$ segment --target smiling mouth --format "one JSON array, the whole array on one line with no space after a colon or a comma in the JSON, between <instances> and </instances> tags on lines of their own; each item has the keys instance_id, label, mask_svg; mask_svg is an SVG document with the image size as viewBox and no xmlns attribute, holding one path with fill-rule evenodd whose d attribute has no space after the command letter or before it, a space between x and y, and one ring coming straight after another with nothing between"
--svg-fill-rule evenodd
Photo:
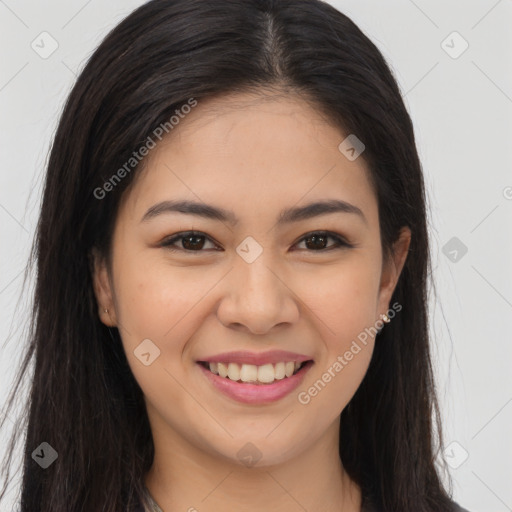
<instances>
[{"instance_id":1,"label":"smiling mouth","mask_svg":"<svg viewBox=\"0 0 512 512\"><path fill-rule=\"evenodd\" d=\"M297 362L291 361L272 364L265 364L260 366L249 364L227 363L200 361L198 363L215 375L238 383L245 384L267 385L281 380L285 380L301 371L304 366L313 364L313 360L301 362Z\"/></svg>"}]
</instances>

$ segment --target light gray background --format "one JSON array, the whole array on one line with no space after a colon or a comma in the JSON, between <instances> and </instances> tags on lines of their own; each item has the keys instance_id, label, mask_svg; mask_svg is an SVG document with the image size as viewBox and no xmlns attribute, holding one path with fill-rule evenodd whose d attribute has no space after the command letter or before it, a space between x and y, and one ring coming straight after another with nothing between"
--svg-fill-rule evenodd
<instances>
[{"instance_id":1,"label":"light gray background","mask_svg":"<svg viewBox=\"0 0 512 512\"><path fill-rule=\"evenodd\" d=\"M510 325L512 318L512 171L512 66L512 0L451 1L401 0L342 0L329 2L353 19L378 46L394 70L414 122L428 190L431 219L432 250L437 296L431 295L433 345L444 424L456 500L472 512L512 512L512 395ZM0 0L0 104L1 120L0 227L0 338L2 342L0 372L0 401L2 408L20 357L29 306L27 297L20 298L23 273L36 224L43 173L50 141L66 97L78 71L108 31L143 1L44 1ZM47 31L58 43L57 51L44 60L31 47L32 41L42 46L40 33ZM444 255L443 248L454 236L469 249L463 257L461 252ZM464 42L451 34L456 30L470 46L457 58L451 58L462 49ZM3 431L0 438L3 454L9 433ZM1 510L13 510L6 503ZM17 487L9 494L14 498Z\"/></svg>"}]
</instances>

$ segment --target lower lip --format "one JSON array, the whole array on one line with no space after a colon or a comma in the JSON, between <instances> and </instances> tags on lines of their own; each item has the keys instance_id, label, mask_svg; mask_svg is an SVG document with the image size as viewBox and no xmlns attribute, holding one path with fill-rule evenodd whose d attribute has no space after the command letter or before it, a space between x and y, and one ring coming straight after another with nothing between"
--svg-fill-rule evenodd
<instances>
[{"instance_id":1,"label":"lower lip","mask_svg":"<svg viewBox=\"0 0 512 512\"><path fill-rule=\"evenodd\" d=\"M245 383L241 383L222 377L213 373L197 362L197 364L209 381L220 391L229 397L239 402L250 404L262 404L274 402L288 395L300 385L310 367L314 364L313 361L309 361L302 366L298 372L290 377L286 377L280 380L276 380L271 384L264 384L258 385Z\"/></svg>"}]
</instances>

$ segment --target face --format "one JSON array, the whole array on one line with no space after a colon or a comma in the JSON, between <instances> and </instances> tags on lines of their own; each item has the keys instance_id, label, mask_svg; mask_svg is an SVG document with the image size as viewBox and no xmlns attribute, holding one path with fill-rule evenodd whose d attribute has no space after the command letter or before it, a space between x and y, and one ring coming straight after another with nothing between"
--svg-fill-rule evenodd
<instances>
[{"instance_id":1,"label":"face","mask_svg":"<svg viewBox=\"0 0 512 512\"><path fill-rule=\"evenodd\" d=\"M118 327L131 369L144 394L154 436L210 456L242 464L248 454L260 457L259 465L276 464L300 455L322 439L336 440L339 416L363 380L373 352L375 327L381 327L380 315L391 310L390 298L407 254L410 232L404 228L391 260L383 262L376 195L370 184L363 156L351 161L337 147L346 136L300 99L243 94L200 102L147 157L146 166L124 196L114 230L111 275L103 261L97 259L94 281L102 322ZM191 208L173 208L171 203L186 202L199 204Z\"/></svg>"}]
</instances>

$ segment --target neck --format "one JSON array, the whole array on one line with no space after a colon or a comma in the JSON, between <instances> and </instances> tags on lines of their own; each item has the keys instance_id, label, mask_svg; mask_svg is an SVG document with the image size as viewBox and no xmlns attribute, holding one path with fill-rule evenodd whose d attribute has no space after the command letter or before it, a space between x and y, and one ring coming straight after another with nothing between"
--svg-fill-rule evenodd
<instances>
[{"instance_id":1,"label":"neck","mask_svg":"<svg viewBox=\"0 0 512 512\"><path fill-rule=\"evenodd\" d=\"M342 466L339 454L339 422L335 422L326 434L299 456L274 465L247 467L230 459L209 454L188 443L185 439L172 434L154 437L155 445L155 456L153 464L145 479L146 485L153 498L164 511L213 512L241 509L245 512L259 512L263 510L272 510L276 512L288 512L292 510L307 510L311 512L361 512L361 493L358 485L352 481Z\"/></svg>"}]
</instances>

